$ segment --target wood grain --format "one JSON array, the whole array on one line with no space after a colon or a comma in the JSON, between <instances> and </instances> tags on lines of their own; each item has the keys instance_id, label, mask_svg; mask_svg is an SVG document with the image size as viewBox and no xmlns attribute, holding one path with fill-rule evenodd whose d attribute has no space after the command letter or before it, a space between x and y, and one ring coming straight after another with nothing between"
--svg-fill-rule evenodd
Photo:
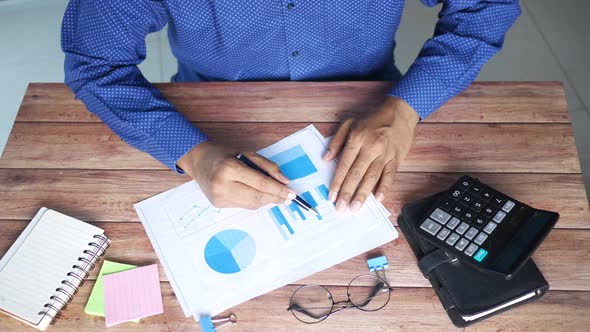
<instances>
[{"instance_id":1,"label":"wood grain","mask_svg":"<svg viewBox=\"0 0 590 332\"><path fill-rule=\"evenodd\" d=\"M286 308L295 286L286 286L239 305L228 311L237 315L238 321L237 325L223 327L222 331L232 332L243 331L253 332L270 331L356 331L360 332L373 331L378 332L395 330L412 331L423 331L427 329L439 331L457 331L450 321L432 289L418 288L403 288L395 289L388 305L379 311L368 313L352 309L333 316L318 324L308 325L298 322ZM546 331L549 326L557 327L550 331L562 330L580 331L582 327L590 324L590 317L587 313L587 309L590 305L590 292L573 292L551 291L538 301L521 306L473 326L467 331L519 331L523 330L538 331ZM193 318L185 318L168 282L161 282L161 288L165 313L143 319L138 323L127 322L111 327L108 331L196 331L198 325ZM79 332L105 330L104 318L84 314L84 308L94 282L87 282L73 299L51 331L71 330ZM0 316L0 331L31 331L30 327L5 316ZM331 291L336 299L345 297L345 287L330 287Z\"/></svg>"},{"instance_id":2,"label":"wood grain","mask_svg":"<svg viewBox=\"0 0 590 332\"><path fill-rule=\"evenodd\" d=\"M353 114L365 112L381 101L392 85L391 82L214 82L208 83L174 83L155 84L167 99L192 121L210 122L335 122ZM438 111L427 118L424 122L533 123L569 123L566 100L561 82L474 82L467 90L451 100ZM88 112L82 102L75 100L73 94L65 85L52 83L35 83L29 85L16 121L49 122L100 122L98 118Z\"/></svg>"},{"instance_id":3,"label":"wood grain","mask_svg":"<svg viewBox=\"0 0 590 332\"><path fill-rule=\"evenodd\" d=\"M585 263L590 256L590 230L575 230L557 229L552 231L534 255L534 259L553 289L558 290L579 290L590 291L590 265ZM303 284L311 283L329 285L347 285L353 277L366 271L366 259L377 254L383 254L388 257L390 264L387 274L390 283L397 287L430 287L428 281L424 279L416 264L416 260L400 231L400 238L381 247L296 282ZM138 223L94 223L99 227L105 230L105 234L113 240L105 258L109 260L141 266L156 263L158 259L154 251L142 225ZM3 229L3 235L0 241L0 252L3 254L26 226L26 222L11 221L2 223ZM160 265L161 280L168 280ZM89 278L95 279L99 269L95 269Z\"/></svg>"},{"instance_id":4,"label":"wood grain","mask_svg":"<svg viewBox=\"0 0 590 332\"><path fill-rule=\"evenodd\" d=\"M178 175L172 171L88 170L24 169L20 170L0 169L0 183L5 185L0 193L0 219L30 220L41 206L47 206L86 221L116 221L139 222L132 204L191 180L186 176ZM561 228L590 228L590 208L585 199L584 183L581 174L518 174L472 173L480 180L534 207L560 212L560 219L556 227ZM454 173L399 173L396 179L394 191L386 196L385 205L393 214L392 220L395 220L403 205L446 189L460 176Z\"/></svg>"},{"instance_id":5,"label":"wood grain","mask_svg":"<svg viewBox=\"0 0 590 332\"><path fill-rule=\"evenodd\" d=\"M590 323L587 309L590 305L590 209L586 198L563 88L560 82L476 82L419 125L415 146L400 168L394 191L386 197L385 204L393 213L393 223L402 205L446 188L462 173L468 173L534 207L558 211L561 216L556 227L533 256L552 289L543 300L507 312L478 324L467 330L584 330ZM0 165L0 255L5 253L39 208L47 206L95 224L104 229L114 240L105 258L138 265L157 263L158 259L133 208L134 203L185 182L190 179L173 173L147 155L128 146L86 109L63 84L29 84ZM241 150L258 150L311 123L327 136L332 134L338 122L348 116L365 112L382 100L392 82L224 82L207 83L157 84L163 95L212 139L234 145ZM353 310L330 318L321 324L309 326L297 322L285 308L296 285L289 285L230 309L239 316L239 325L222 329L229 331L309 331L455 330L430 286L418 270L414 257L401 233L398 240L296 282L331 285L337 299L342 297L351 278L365 271L366 257L379 253L389 256L388 280L396 287L391 303L383 310L369 314ZM115 330L176 331L194 331L197 325L193 319L184 317L164 273L160 270L165 308L165 314L143 319L140 324L126 323L110 329ZM89 331L104 329L104 319L83 314L83 309L97 273L96 268L54 329ZM16 320L1 315L0 330L31 330Z\"/></svg>"},{"instance_id":6,"label":"wood grain","mask_svg":"<svg viewBox=\"0 0 590 332\"><path fill-rule=\"evenodd\" d=\"M552 173L581 173L572 129L569 124L529 124L525 126L516 124L443 124L424 123L419 125L415 143L410 153L400 166L402 172L501 172ZM15 123L3 156L0 160L0 168L133 169L165 169L165 166L148 155L133 148L122 141L103 123ZM229 144L243 151L259 150L308 125L303 123L203 123L198 126L213 140ZM332 135L337 125L333 123L316 123L316 127L326 136Z\"/></svg>"}]
</instances>

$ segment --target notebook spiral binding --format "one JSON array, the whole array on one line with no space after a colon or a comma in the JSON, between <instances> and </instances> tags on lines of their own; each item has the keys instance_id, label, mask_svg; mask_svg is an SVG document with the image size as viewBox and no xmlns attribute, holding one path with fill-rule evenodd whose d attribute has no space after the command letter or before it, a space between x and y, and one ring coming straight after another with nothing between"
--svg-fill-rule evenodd
<instances>
[{"instance_id":1,"label":"notebook spiral binding","mask_svg":"<svg viewBox=\"0 0 590 332\"><path fill-rule=\"evenodd\" d=\"M72 277L61 281L61 285L55 289L56 293L49 298L50 302L46 303L43 310L37 314L52 318L50 324L54 325L57 319L61 318L61 312L66 309L67 305L78 291L78 288L83 285L84 279L88 277L89 271L93 269L95 265L105 253L110 244L109 238L103 235L94 235L96 241L88 243L90 250L87 249L83 251L84 256L77 259L79 263L72 266L73 270L67 273L66 277Z\"/></svg>"}]
</instances>

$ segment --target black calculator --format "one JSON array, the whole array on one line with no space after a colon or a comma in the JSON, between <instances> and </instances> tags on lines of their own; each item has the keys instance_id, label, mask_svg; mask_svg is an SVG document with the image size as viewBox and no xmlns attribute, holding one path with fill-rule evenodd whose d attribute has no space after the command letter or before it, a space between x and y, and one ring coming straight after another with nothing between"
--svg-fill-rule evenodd
<instances>
[{"instance_id":1,"label":"black calculator","mask_svg":"<svg viewBox=\"0 0 590 332\"><path fill-rule=\"evenodd\" d=\"M436 202L420 222L419 236L464 262L483 270L502 275L509 279L526 262L552 229L559 217L559 213L535 209L484 184L472 177L462 176L451 188L441 194Z\"/></svg>"}]
</instances>

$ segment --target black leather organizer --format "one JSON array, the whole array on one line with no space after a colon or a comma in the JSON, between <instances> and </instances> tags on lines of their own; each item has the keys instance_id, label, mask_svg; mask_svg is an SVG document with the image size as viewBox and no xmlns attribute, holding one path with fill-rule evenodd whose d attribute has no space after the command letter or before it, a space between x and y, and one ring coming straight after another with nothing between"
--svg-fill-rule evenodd
<instances>
[{"instance_id":1,"label":"black leather organizer","mask_svg":"<svg viewBox=\"0 0 590 332\"><path fill-rule=\"evenodd\" d=\"M515 307L541 298L549 288L549 285L531 258L521 269L509 279L480 271L454 258L426 241L419 238L415 234L423 217L436 201L438 194L407 205L402 209L402 213L398 218L398 224L418 261L418 265L423 274L430 282L453 324L458 327L465 327Z\"/></svg>"}]
</instances>

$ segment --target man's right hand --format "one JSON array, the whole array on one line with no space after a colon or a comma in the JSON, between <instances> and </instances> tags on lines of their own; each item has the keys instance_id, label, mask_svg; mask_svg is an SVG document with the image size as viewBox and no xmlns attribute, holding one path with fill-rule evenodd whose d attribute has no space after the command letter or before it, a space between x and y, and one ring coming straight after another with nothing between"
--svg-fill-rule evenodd
<instances>
[{"instance_id":1,"label":"man's right hand","mask_svg":"<svg viewBox=\"0 0 590 332\"><path fill-rule=\"evenodd\" d=\"M246 166L235 157L237 153L230 148L208 142L203 142L192 149L179 159L177 164L197 182L211 203L217 208L236 207L251 209L256 209L268 204L290 204L297 194L285 185L290 181L280 171L279 167L274 163L263 157L253 152L242 153L270 175L270 177L265 175Z\"/></svg>"}]
</instances>

